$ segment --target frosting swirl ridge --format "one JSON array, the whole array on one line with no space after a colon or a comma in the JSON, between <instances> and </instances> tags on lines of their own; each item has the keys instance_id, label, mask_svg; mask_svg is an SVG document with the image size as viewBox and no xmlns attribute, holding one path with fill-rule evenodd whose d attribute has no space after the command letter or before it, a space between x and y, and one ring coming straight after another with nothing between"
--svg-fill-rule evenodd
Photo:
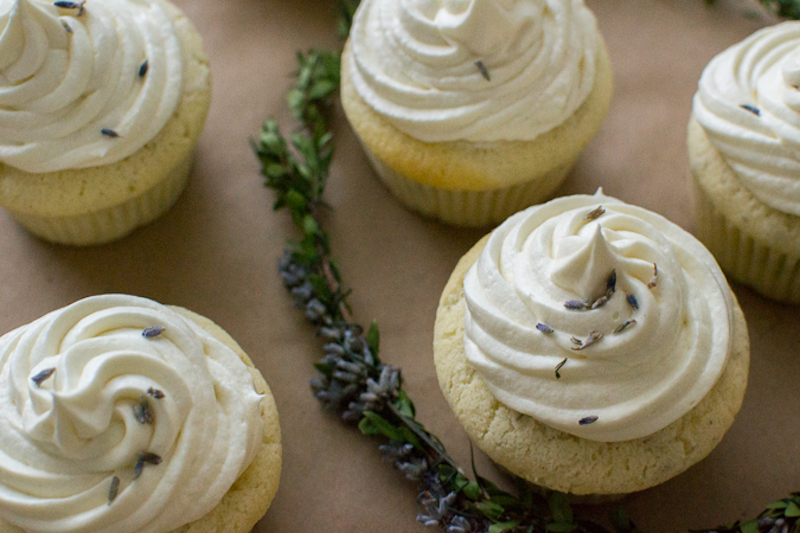
<instances>
[{"instance_id":1,"label":"frosting swirl ridge","mask_svg":"<svg viewBox=\"0 0 800 533\"><path fill-rule=\"evenodd\" d=\"M566 196L515 214L493 232L479 258L466 275L465 353L498 401L556 429L596 441L621 441L647 436L668 425L695 406L713 386L725 367L731 343L731 295L726 281L710 253L689 234L657 214L598 193L593 196Z\"/></svg>"},{"instance_id":2,"label":"frosting swirl ridge","mask_svg":"<svg viewBox=\"0 0 800 533\"><path fill-rule=\"evenodd\" d=\"M783 212L800 216L800 102L800 21L782 23L757 31L744 40L719 54L709 62L700 79L693 103L693 115L705 130L711 143L754 196L768 205Z\"/></svg>"},{"instance_id":3,"label":"frosting swirl ridge","mask_svg":"<svg viewBox=\"0 0 800 533\"><path fill-rule=\"evenodd\" d=\"M399 130L426 143L464 139L472 141L530 140L562 123L582 104L592 89L599 35L594 17L581 0L366 0L361 3L353 23L350 40L350 76L360 97Z\"/></svg>"},{"instance_id":4,"label":"frosting swirl ridge","mask_svg":"<svg viewBox=\"0 0 800 533\"><path fill-rule=\"evenodd\" d=\"M0 161L27 172L40 173L114 163L134 153L156 136L178 106L182 90L183 60L181 47L175 28L175 11L161 1L115 0L72 2L72 7L59 7L41 0L1 0L0 6Z\"/></svg>"},{"instance_id":5,"label":"frosting swirl ridge","mask_svg":"<svg viewBox=\"0 0 800 533\"><path fill-rule=\"evenodd\" d=\"M263 430L260 409L261 395L254 390L252 375L236 353L188 318L151 300L127 295L104 295L83 299L0 337L0 517L30 532L155 533L169 532L210 512L257 453Z\"/></svg>"}]
</instances>

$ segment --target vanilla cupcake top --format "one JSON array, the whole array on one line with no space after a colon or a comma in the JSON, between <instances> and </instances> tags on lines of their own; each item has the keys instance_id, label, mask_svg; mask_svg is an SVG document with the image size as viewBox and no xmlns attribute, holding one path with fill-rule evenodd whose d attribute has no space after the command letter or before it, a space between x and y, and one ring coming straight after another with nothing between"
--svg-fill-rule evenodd
<instances>
[{"instance_id":1,"label":"vanilla cupcake top","mask_svg":"<svg viewBox=\"0 0 800 533\"><path fill-rule=\"evenodd\" d=\"M764 203L783 212L800 216L800 89L800 22L785 22L756 32L741 42L727 49L712 59L702 74L693 103L693 114L705 130L711 143L740 178L745 187Z\"/></svg>"},{"instance_id":2,"label":"vanilla cupcake top","mask_svg":"<svg viewBox=\"0 0 800 533\"><path fill-rule=\"evenodd\" d=\"M81 300L0 337L0 517L30 533L49 532L84 533L165 533L203 516L216 505L257 453L263 433L259 395L247 368L238 355L191 320L151 300L127 295L104 295Z\"/></svg>"},{"instance_id":3,"label":"vanilla cupcake top","mask_svg":"<svg viewBox=\"0 0 800 533\"><path fill-rule=\"evenodd\" d=\"M158 133L177 108L182 89L183 65L181 46L175 30L175 10L159 0L66 0L53 3L40 0L0 0L0 162L28 172L39 173L114 163L136 152Z\"/></svg>"},{"instance_id":4,"label":"vanilla cupcake top","mask_svg":"<svg viewBox=\"0 0 800 533\"><path fill-rule=\"evenodd\" d=\"M581 0L363 0L355 16L350 35L350 76L360 97L397 129L423 142L463 140L473 141L531 140L564 122L585 100L593 87L599 36L594 17Z\"/></svg>"},{"instance_id":5,"label":"vanilla cupcake top","mask_svg":"<svg viewBox=\"0 0 800 533\"><path fill-rule=\"evenodd\" d=\"M465 354L496 398L507 406L554 428L593 441L622 441L647 436L667 426L694 407L714 385L725 366L731 346L732 308L730 288L711 254L691 235L659 215L598 193L593 196L570 196L532 207L511 217L493 232L478 260L469 271L463 283L467 306L465 322Z\"/></svg>"}]
</instances>

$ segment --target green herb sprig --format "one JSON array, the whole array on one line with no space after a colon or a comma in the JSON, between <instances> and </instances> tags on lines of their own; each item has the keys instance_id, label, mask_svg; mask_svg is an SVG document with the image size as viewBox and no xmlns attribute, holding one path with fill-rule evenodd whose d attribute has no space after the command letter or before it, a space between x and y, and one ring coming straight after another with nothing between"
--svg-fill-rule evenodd
<instances>
[{"instance_id":1,"label":"green herb sprig","mask_svg":"<svg viewBox=\"0 0 800 533\"><path fill-rule=\"evenodd\" d=\"M301 126L286 139L274 119L266 121L253 147L261 163L266 186L275 192L274 210L287 208L302 237L289 241L279 262L279 275L324 342L323 355L315 364L319 377L310 381L314 396L345 423L357 425L362 434L381 437L383 456L408 478L419 482L418 503L423 507L416 519L426 525L438 527L447 533L560 533L610 533L609 527L576 515L564 494L558 492L534 493L523 479L514 479L517 489L515 494L503 490L477 473L473 460L470 479L447 453L441 441L416 420L414 404L403 388L402 370L379 360L379 328L374 322L366 330L355 321L347 301L349 291L343 289L340 272L331 258L330 241L323 228L323 216L327 208L323 196L333 154L333 136L329 126L330 111L339 85L340 53L318 50L297 54L296 82L287 95L288 105ZM709 533L800 533L800 492L770 505L755 519L703 531ZM341 37L346 37L359 0L342 0L338 27ZM635 533L639 531L621 508L610 515L610 526L618 533ZM800 17L800 0L760 0L765 4L781 4L784 16ZM797 11L785 11L794 6Z\"/></svg>"}]
</instances>

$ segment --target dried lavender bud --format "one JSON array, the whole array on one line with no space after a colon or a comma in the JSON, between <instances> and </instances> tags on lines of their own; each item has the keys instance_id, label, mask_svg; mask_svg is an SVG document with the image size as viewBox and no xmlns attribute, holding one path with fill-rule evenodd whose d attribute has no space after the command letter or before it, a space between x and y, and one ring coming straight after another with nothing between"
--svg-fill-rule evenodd
<instances>
[{"instance_id":1,"label":"dried lavender bud","mask_svg":"<svg viewBox=\"0 0 800 533\"><path fill-rule=\"evenodd\" d=\"M537 323L536 328L538 330L545 334L552 334L554 331L554 329L547 325L542 323Z\"/></svg>"},{"instance_id":2,"label":"dried lavender bud","mask_svg":"<svg viewBox=\"0 0 800 533\"><path fill-rule=\"evenodd\" d=\"M310 299L305 306L305 313L307 318L312 321L318 321L327 311L326 307L321 301L315 298Z\"/></svg>"},{"instance_id":3,"label":"dried lavender bud","mask_svg":"<svg viewBox=\"0 0 800 533\"><path fill-rule=\"evenodd\" d=\"M342 335L341 329L333 327L322 327L318 329L318 334L323 337L330 340L340 340Z\"/></svg>"},{"instance_id":4,"label":"dried lavender bud","mask_svg":"<svg viewBox=\"0 0 800 533\"><path fill-rule=\"evenodd\" d=\"M54 2L54 6L65 9L79 9L83 6L83 2L77 2L66 0L61 0Z\"/></svg>"},{"instance_id":5,"label":"dried lavender bud","mask_svg":"<svg viewBox=\"0 0 800 533\"><path fill-rule=\"evenodd\" d=\"M134 468L133 480L138 479L143 471L145 465L149 464L152 465L158 465L162 462L162 458L158 455L150 452L140 452L138 456L137 462Z\"/></svg>"},{"instance_id":6,"label":"dried lavender bud","mask_svg":"<svg viewBox=\"0 0 800 533\"><path fill-rule=\"evenodd\" d=\"M573 335L570 339L572 343L578 345L576 346L581 346L583 343L584 342L580 339L574 336Z\"/></svg>"},{"instance_id":7,"label":"dried lavender bud","mask_svg":"<svg viewBox=\"0 0 800 533\"><path fill-rule=\"evenodd\" d=\"M102 130L101 128L101 134L110 138L117 138L120 136L119 135L115 130L107 128L103 128Z\"/></svg>"},{"instance_id":8,"label":"dried lavender bud","mask_svg":"<svg viewBox=\"0 0 800 533\"><path fill-rule=\"evenodd\" d=\"M292 295L295 297L296 302L298 306L302 306L306 304L314 295L314 290L312 285L309 281L305 281L305 282L298 286L293 287L291 290Z\"/></svg>"},{"instance_id":9,"label":"dried lavender bud","mask_svg":"<svg viewBox=\"0 0 800 533\"><path fill-rule=\"evenodd\" d=\"M639 305L637 300L635 296L634 295L630 293L626 295L626 299L628 303L633 310L637 310L639 309Z\"/></svg>"},{"instance_id":10,"label":"dried lavender bud","mask_svg":"<svg viewBox=\"0 0 800 533\"><path fill-rule=\"evenodd\" d=\"M419 480L428 470L428 466L427 461L423 458L418 458L408 462L396 462L393 466L399 470L408 479L414 481Z\"/></svg>"},{"instance_id":11,"label":"dried lavender bud","mask_svg":"<svg viewBox=\"0 0 800 533\"><path fill-rule=\"evenodd\" d=\"M62 25L65 29L67 33L73 33L73 31L71 27L66 21L62 20Z\"/></svg>"},{"instance_id":12,"label":"dried lavender bud","mask_svg":"<svg viewBox=\"0 0 800 533\"><path fill-rule=\"evenodd\" d=\"M560 379L561 375L560 376L559 370L564 366L568 359L569 358L564 358L555 368L555 375L556 379Z\"/></svg>"},{"instance_id":13,"label":"dried lavender bud","mask_svg":"<svg viewBox=\"0 0 800 533\"><path fill-rule=\"evenodd\" d=\"M163 399L166 395L160 390L151 387L147 389L147 394L156 399Z\"/></svg>"},{"instance_id":14,"label":"dried lavender bud","mask_svg":"<svg viewBox=\"0 0 800 533\"><path fill-rule=\"evenodd\" d=\"M630 319L619 325L614 329L613 333L615 334L619 334L630 326L637 323L635 319Z\"/></svg>"},{"instance_id":15,"label":"dried lavender bud","mask_svg":"<svg viewBox=\"0 0 800 533\"><path fill-rule=\"evenodd\" d=\"M138 77L140 78L144 78L148 71L149 67L149 65L148 60L145 60L141 65L138 71Z\"/></svg>"},{"instance_id":16,"label":"dried lavender bud","mask_svg":"<svg viewBox=\"0 0 800 533\"><path fill-rule=\"evenodd\" d=\"M654 268L653 274L650 280L647 284L647 288L651 289L655 288L657 284L658 270L657 266L654 262L653 266Z\"/></svg>"},{"instance_id":17,"label":"dried lavender bud","mask_svg":"<svg viewBox=\"0 0 800 533\"><path fill-rule=\"evenodd\" d=\"M564 307L570 310L585 310L588 306L586 302L574 300L569 301L565 302Z\"/></svg>"},{"instance_id":18,"label":"dried lavender bud","mask_svg":"<svg viewBox=\"0 0 800 533\"><path fill-rule=\"evenodd\" d=\"M450 522L445 530L445 533L468 533L472 532L472 526L470 522L464 516L456 515L451 518Z\"/></svg>"},{"instance_id":19,"label":"dried lavender bud","mask_svg":"<svg viewBox=\"0 0 800 533\"><path fill-rule=\"evenodd\" d=\"M153 424L154 420L154 415L146 395L140 395L138 403L133 405L133 413L135 420L141 424Z\"/></svg>"},{"instance_id":20,"label":"dried lavender bud","mask_svg":"<svg viewBox=\"0 0 800 533\"><path fill-rule=\"evenodd\" d=\"M586 425L591 424L597 421L599 417L595 415L591 415L580 419L578 423L580 424L578 425Z\"/></svg>"},{"instance_id":21,"label":"dried lavender bud","mask_svg":"<svg viewBox=\"0 0 800 533\"><path fill-rule=\"evenodd\" d=\"M614 294L616 290L616 286L617 278L616 270L614 269L609 276L607 280L606 296L610 298Z\"/></svg>"},{"instance_id":22,"label":"dried lavender bud","mask_svg":"<svg viewBox=\"0 0 800 533\"><path fill-rule=\"evenodd\" d=\"M344 347L337 343L328 343L323 346L323 350L328 354L332 355L341 356L345 354L345 350Z\"/></svg>"},{"instance_id":23,"label":"dried lavender bud","mask_svg":"<svg viewBox=\"0 0 800 533\"><path fill-rule=\"evenodd\" d=\"M760 109L751 105L745 104L741 104L740 107L756 115L756 116L760 116Z\"/></svg>"},{"instance_id":24,"label":"dried lavender bud","mask_svg":"<svg viewBox=\"0 0 800 533\"><path fill-rule=\"evenodd\" d=\"M589 221L596 220L606 212L602 205L596 208L585 215L584 218L585 221Z\"/></svg>"},{"instance_id":25,"label":"dried lavender bud","mask_svg":"<svg viewBox=\"0 0 800 533\"><path fill-rule=\"evenodd\" d=\"M582 350L592 345L598 341L603 338L603 334L596 331L591 331L587 338L582 341L580 345L576 347L572 347L573 350Z\"/></svg>"},{"instance_id":26,"label":"dried lavender bud","mask_svg":"<svg viewBox=\"0 0 800 533\"><path fill-rule=\"evenodd\" d=\"M158 336L165 331L166 327L159 325L155 325L145 328L142 332L142 336L146 338L153 338Z\"/></svg>"},{"instance_id":27,"label":"dried lavender bud","mask_svg":"<svg viewBox=\"0 0 800 533\"><path fill-rule=\"evenodd\" d=\"M56 368L48 368L41 371L30 379L35 383L37 387L40 387L42 383L50 377L56 370Z\"/></svg>"},{"instance_id":28,"label":"dried lavender bud","mask_svg":"<svg viewBox=\"0 0 800 533\"><path fill-rule=\"evenodd\" d=\"M487 81L491 81L490 73L489 73L488 69L485 65L481 60L476 60L475 63L476 67L477 67L481 74Z\"/></svg>"},{"instance_id":29,"label":"dried lavender bud","mask_svg":"<svg viewBox=\"0 0 800 533\"><path fill-rule=\"evenodd\" d=\"M344 342L345 348L357 354L362 352L366 346L365 342L359 337L347 337Z\"/></svg>"},{"instance_id":30,"label":"dried lavender bud","mask_svg":"<svg viewBox=\"0 0 800 533\"><path fill-rule=\"evenodd\" d=\"M596 309L601 307L607 303L609 298L605 295L603 295L599 297L591 304L591 309Z\"/></svg>"},{"instance_id":31,"label":"dried lavender bud","mask_svg":"<svg viewBox=\"0 0 800 533\"><path fill-rule=\"evenodd\" d=\"M109 489L108 496L108 504L110 505L117 497L120 484L120 478L117 476L113 476Z\"/></svg>"}]
</instances>

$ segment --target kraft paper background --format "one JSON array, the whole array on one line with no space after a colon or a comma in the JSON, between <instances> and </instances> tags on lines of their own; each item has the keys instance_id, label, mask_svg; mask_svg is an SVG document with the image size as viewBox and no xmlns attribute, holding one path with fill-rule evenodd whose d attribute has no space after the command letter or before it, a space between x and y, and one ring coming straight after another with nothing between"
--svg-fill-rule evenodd
<instances>
[{"instance_id":1,"label":"kraft paper background","mask_svg":"<svg viewBox=\"0 0 800 533\"><path fill-rule=\"evenodd\" d=\"M277 400L283 432L284 462L279 495L254 532L432 532L417 522L416 487L382 461L376 442L343 425L318 405L307 386L321 345L281 285L276 266L286 238L294 233L287 213L272 212L273 194L265 189L248 142L268 116L276 117L287 132L293 127L283 98L298 49L339 46L335 30L338 3L334 0L178 0L201 32L212 62L214 97L208 121L200 141L189 187L174 208L156 222L113 244L85 249L54 246L34 239L0 211L0 332L7 331L84 296L108 292L131 293L182 306L212 318L238 340L264 374ZM607 42L615 75L615 91L607 120L557 194L592 193L601 185L606 193L661 213L687 229L692 229L685 129L698 79L706 63L718 52L774 20L758 12L755 1L719 0L709 7L704 0L588 0ZM381 327L382 359L403 369L406 387L418 410L418 419L441 438L454 457L469 469L469 444L441 395L434 375L431 348L434 315L440 292L458 258L487 231L455 229L420 217L400 206L376 180L339 108L336 118L336 155L326 196L333 209L326 222L346 284L354 289L351 301L355 316L365 325L375 318ZM662 486L627 497L622 503L643 531L663 533L710 527L757 514L763 505L800 488L800 308L773 303L740 286L733 286L747 317L752 346L750 383L742 411L724 440L707 459ZM478 468L487 476L500 479L487 460L478 454Z\"/></svg>"}]
</instances>

